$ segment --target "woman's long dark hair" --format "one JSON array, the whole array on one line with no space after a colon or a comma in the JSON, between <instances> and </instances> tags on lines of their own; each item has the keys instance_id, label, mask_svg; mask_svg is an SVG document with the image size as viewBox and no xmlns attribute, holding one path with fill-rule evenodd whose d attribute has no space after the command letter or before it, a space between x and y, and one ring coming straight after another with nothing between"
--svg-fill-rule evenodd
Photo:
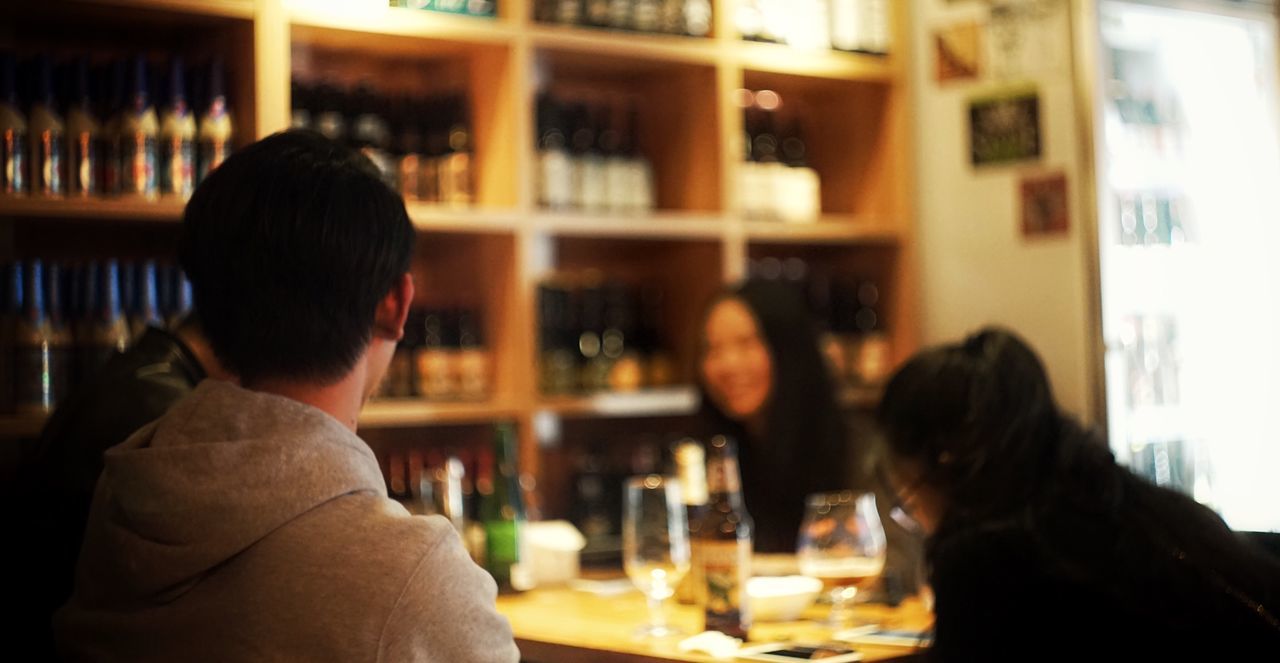
<instances>
[{"instance_id":1,"label":"woman's long dark hair","mask_svg":"<svg viewBox=\"0 0 1280 663\"><path fill-rule=\"evenodd\" d=\"M936 567L956 542L995 529L1023 531L1059 573L1082 585L1102 586L1113 600L1136 606L1149 604L1153 597L1126 584L1127 577L1157 577L1168 581L1168 592L1217 597L1220 612L1254 622L1258 603L1274 612L1280 596L1280 564L1236 535L1215 514L1183 495L1155 486L1117 465L1104 442L1057 409L1044 367L1033 351L1012 332L989 327L958 343L923 351L903 366L889 382L876 415L893 458L913 460L922 469L919 481L939 492L946 505L941 521L926 546L927 557ZM1275 629L1274 615L1259 613Z\"/></svg>"},{"instance_id":2,"label":"woman's long dark hair","mask_svg":"<svg viewBox=\"0 0 1280 663\"><path fill-rule=\"evenodd\" d=\"M707 308L707 314L725 299L736 299L745 305L754 317L772 361L772 383L760 436L751 435L743 424L721 410L709 396L698 370L701 395L701 418L706 428L704 435L727 434L738 439L746 507L759 524L755 531L757 552L793 552L807 493L823 490L836 490L847 486L846 429L835 400L833 382L819 347L817 331L800 295L792 287L774 281L748 280L719 294ZM698 331L705 335L706 314Z\"/></svg>"}]
</instances>

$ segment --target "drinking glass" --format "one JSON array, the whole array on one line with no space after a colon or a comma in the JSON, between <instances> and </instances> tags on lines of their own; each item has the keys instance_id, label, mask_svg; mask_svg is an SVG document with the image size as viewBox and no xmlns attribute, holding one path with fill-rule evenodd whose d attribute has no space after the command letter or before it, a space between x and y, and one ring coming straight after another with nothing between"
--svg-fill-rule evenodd
<instances>
[{"instance_id":1,"label":"drinking glass","mask_svg":"<svg viewBox=\"0 0 1280 663\"><path fill-rule=\"evenodd\" d=\"M831 599L830 625L835 629L848 625L852 615L852 603L859 589L873 582L883 570L886 551L886 540L873 493L842 492L815 493L808 497L798 542L798 559L801 573L821 580Z\"/></svg>"},{"instance_id":2,"label":"drinking glass","mask_svg":"<svg viewBox=\"0 0 1280 663\"><path fill-rule=\"evenodd\" d=\"M667 625L662 603L672 596L681 578L688 572L690 564L690 549L686 514L679 483L676 479L654 475L630 478L625 485L623 540L624 564L627 575L646 596L651 620L637 631L638 637L659 638L680 634L678 630Z\"/></svg>"}]
</instances>

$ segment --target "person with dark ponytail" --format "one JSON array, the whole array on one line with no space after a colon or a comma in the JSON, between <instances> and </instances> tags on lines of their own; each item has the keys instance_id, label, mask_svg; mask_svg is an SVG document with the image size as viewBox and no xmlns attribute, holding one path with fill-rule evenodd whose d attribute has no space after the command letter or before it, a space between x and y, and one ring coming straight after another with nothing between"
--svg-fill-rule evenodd
<instances>
[{"instance_id":1,"label":"person with dark ponytail","mask_svg":"<svg viewBox=\"0 0 1280 663\"><path fill-rule=\"evenodd\" d=\"M1217 515L1185 495L1150 484L1117 464L1104 442L1057 408L1042 362L1020 338L1005 330L989 327L958 343L922 351L890 379L876 416L889 446L888 472L900 505L923 525L930 584L935 594L936 632L931 657L947 661L998 660L1280 660L1280 562L1229 529Z\"/></svg>"},{"instance_id":2,"label":"person with dark ponytail","mask_svg":"<svg viewBox=\"0 0 1280 663\"><path fill-rule=\"evenodd\" d=\"M701 418L707 435L726 434L738 441L744 502L756 525L754 546L757 553L794 553L808 494L836 490L876 491L877 444L869 421L857 422L855 414L842 412L836 403L835 384L820 349L816 329L798 291L786 284L750 279L721 293L711 302L701 323L698 374L702 394ZM889 495L881 491L877 497L888 542L885 576L899 581L899 589L914 591L920 556L918 539L888 517Z\"/></svg>"}]
</instances>

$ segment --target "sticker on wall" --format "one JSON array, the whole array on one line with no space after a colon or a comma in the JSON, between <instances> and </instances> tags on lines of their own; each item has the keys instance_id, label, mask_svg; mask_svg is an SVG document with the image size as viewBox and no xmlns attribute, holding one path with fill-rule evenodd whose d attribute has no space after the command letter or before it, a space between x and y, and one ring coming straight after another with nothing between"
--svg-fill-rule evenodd
<instances>
[{"instance_id":1,"label":"sticker on wall","mask_svg":"<svg viewBox=\"0 0 1280 663\"><path fill-rule=\"evenodd\" d=\"M971 163L975 166L982 166L1040 159L1042 149L1039 96L1035 87L1027 86L1008 89L971 99L969 105L970 145Z\"/></svg>"},{"instance_id":2,"label":"sticker on wall","mask_svg":"<svg viewBox=\"0 0 1280 663\"><path fill-rule=\"evenodd\" d=\"M935 76L938 83L963 80L973 80L981 77L982 29L976 21L952 25L936 30L934 34L935 52Z\"/></svg>"},{"instance_id":3,"label":"sticker on wall","mask_svg":"<svg viewBox=\"0 0 1280 663\"><path fill-rule=\"evenodd\" d=\"M994 5L990 11L988 34L989 51L988 68L990 76L997 80L1012 80L1029 78L1044 73L1066 71L1070 53L1070 29L1068 3L1064 0L1005 0Z\"/></svg>"},{"instance_id":4,"label":"sticker on wall","mask_svg":"<svg viewBox=\"0 0 1280 663\"><path fill-rule=\"evenodd\" d=\"M1020 185L1020 204L1023 236L1033 238L1066 234L1068 230L1069 218L1067 179L1064 173L1059 172L1054 174L1029 176L1023 178Z\"/></svg>"}]
</instances>

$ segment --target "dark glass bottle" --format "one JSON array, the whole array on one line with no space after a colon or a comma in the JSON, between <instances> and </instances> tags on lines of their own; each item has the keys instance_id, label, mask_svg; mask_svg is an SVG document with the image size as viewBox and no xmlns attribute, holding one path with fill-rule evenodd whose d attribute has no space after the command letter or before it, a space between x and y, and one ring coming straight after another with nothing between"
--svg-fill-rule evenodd
<instances>
[{"instance_id":1,"label":"dark glass bottle","mask_svg":"<svg viewBox=\"0 0 1280 663\"><path fill-rule=\"evenodd\" d=\"M65 125L57 110L52 65L48 56L39 56L34 63L34 90L28 115L28 126L30 191L33 195L45 197L61 197L64 193L63 158L65 147Z\"/></svg>"},{"instance_id":2,"label":"dark glass bottle","mask_svg":"<svg viewBox=\"0 0 1280 663\"><path fill-rule=\"evenodd\" d=\"M445 115L448 119L446 150L439 160L439 201L447 205L458 207L467 207L473 203L473 180L474 159L469 107L466 96L460 94L449 97L445 103Z\"/></svg>"},{"instance_id":3,"label":"dark glass bottle","mask_svg":"<svg viewBox=\"0 0 1280 663\"><path fill-rule=\"evenodd\" d=\"M70 95L66 116L67 168L66 189L69 196L88 197L99 193L98 143L101 138L101 125L93 107L88 58L81 57L75 61L71 68Z\"/></svg>"},{"instance_id":4,"label":"dark glass bottle","mask_svg":"<svg viewBox=\"0 0 1280 663\"><path fill-rule=\"evenodd\" d=\"M525 517L518 472L515 427L508 423L500 423L495 428L490 492L481 492L479 514L485 530L485 568L492 574L502 593L518 592L530 588L530 579L521 563L526 560L522 550L522 540Z\"/></svg>"},{"instance_id":5,"label":"dark glass bottle","mask_svg":"<svg viewBox=\"0 0 1280 663\"><path fill-rule=\"evenodd\" d=\"M745 640L752 622L746 592L746 583L751 574L752 539L753 523L743 504L736 444L725 436L715 436L708 445L707 472L708 505L697 530L705 580L705 629L714 631Z\"/></svg>"},{"instance_id":6,"label":"dark glass bottle","mask_svg":"<svg viewBox=\"0 0 1280 663\"><path fill-rule=\"evenodd\" d=\"M234 122L228 104L223 63L219 57L210 62L205 82L206 93L198 122L197 132L198 148L197 182L201 181L230 156L235 130Z\"/></svg>"},{"instance_id":7,"label":"dark glass bottle","mask_svg":"<svg viewBox=\"0 0 1280 663\"><path fill-rule=\"evenodd\" d=\"M185 199L190 197L195 185L196 169L196 122L188 102L185 67L181 58L175 57L171 60L167 82L168 92L160 118L158 179L161 193Z\"/></svg>"},{"instance_id":8,"label":"dark glass bottle","mask_svg":"<svg viewBox=\"0 0 1280 663\"><path fill-rule=\"evenodd\" d=\"M27 263L23 275L23 298L22 313L15 326L13 345L14 410L21 413L50 413L62 395L58 390L67 388L65 355L70 346L68 333L55 333L46 308L45 275L41 261L33 260Z\"/></svg>"},{"instance_id":9,"label":"dark glass bottle","mask_svg":"<svg viewBox=\"0 0 1280 663\"><path fill-rule=\"evenodd\" d=\"M568 142L565 129L563 107L553 96L544 94L538 100L538 123L539 137L537 146L538 166L538 178L537 189L539 203L545 208L561 210L570 207L573 201L572 174L573 167L568 150Z\"/></svg>"},{"instance_id":10,"label":"dark glass bottle","mask_svg":"<svg viewBox=\"0 0 1280 663\"><path fill-rule=\"evenodd\" d=\"M129 68L129 84L126 105L121 112L118 125L121 156L122 190L123 194L154 198L159 194L158 168L159 156L159 121L152 105L148 80L150 66L143 57L137 56Z\"/></svg>"},{"instance_id":11,"label":"dark glass bottle","mask_svg":"<svg viewBox=\"0 0 1280 663\"><path fill-rule=\"evenodd\" d=\"M26 175L27 145L28 127L25 116L21 112L17 92L18 85L16 60L12 54L0 52L0 194L12 195L25 193L27 188Z\"/></svg>"},{"instance_id":12,"label":"dark glass bottle","mask_svg":"<svg viewBox=\"0 0 1280 663\"><path fill-rule=\"evenodd\" d=\"M127 349L129 342L129 332L127 320L122 311L118 265L113 259L91 269L90 294L92 304L89 310L89 324L85 326L85 337L78 340L81 363L79 374L82 380L89 378L116 353Z\"/></svg>"},{"instance_id":13,"label":"dark glass bottle","mask_svg":"<svg viewBox=\"0 0 1280 663\"><path fill-rule=\"evenodd\" d=\"M159 303L156 264L152 261L146 261L137 267L135 275L134 288L133 307L128 317L129 321L131 339L136 342L145 332L148 326L158 326L162 325Z\"/></svg>"}]
</instances>

